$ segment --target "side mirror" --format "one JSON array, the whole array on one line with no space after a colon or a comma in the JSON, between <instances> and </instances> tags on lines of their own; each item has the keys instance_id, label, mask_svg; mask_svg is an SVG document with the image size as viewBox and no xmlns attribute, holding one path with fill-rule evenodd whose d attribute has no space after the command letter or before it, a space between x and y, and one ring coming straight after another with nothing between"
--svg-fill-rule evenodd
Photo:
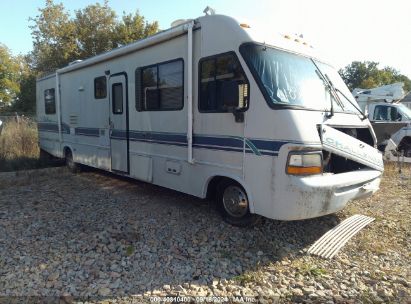
<instances>
[{"instance_id":1,"label":"side mirror","mask_svg":"<svg viewBox=\"0 0 411 304\"><path fill-rule=\"evenodd\" d=\"M240 123L244 122L244 112L241 111L240 106L240 102L239 85L237 81L225 81L221 83L221 99L222 97L224 107L230 112L232 112L235 118L235 122Z\"/></svg>"}]
</instances>

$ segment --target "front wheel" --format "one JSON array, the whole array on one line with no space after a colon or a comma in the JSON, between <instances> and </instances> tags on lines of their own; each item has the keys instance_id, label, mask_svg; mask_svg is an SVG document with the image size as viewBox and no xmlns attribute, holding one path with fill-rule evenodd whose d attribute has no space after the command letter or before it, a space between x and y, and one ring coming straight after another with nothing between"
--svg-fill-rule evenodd
<instances>
[{"instance_id":1,"label":"front wheel","mask_svg":"<svg viewBox=\"0 0 411 304\"><path fill-rule=\"evenodd\" d=\"M67 150L65 154L65 159L67 168L73 173L79 173L80 171L80 165L74 162L73 156L71 150Z\"/></svg>"},{"instance_id":2,"label":"front wheel","mask_svg":"<svg viewBox=\"0 0 411 304\"><path fill-rule=\"evenodd\" d=\"M218 185L217 192L217 200L219 208L225 221L232 225L242 227L251 226L255 225L259 221L259 217L250 213L249 208L249 202L248 197L243 187L239 184L233 181L229 180L224 180Z\"/></svg>"}]
</instances>

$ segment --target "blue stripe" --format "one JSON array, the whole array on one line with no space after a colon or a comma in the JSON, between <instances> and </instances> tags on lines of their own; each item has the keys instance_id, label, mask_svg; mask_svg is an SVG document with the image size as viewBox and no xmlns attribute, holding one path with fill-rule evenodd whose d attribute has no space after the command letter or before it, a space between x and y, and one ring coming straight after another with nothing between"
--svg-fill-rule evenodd
<instances>
[{"instance_id":1,"label":"blue stripe","mask_svg":"<svg viewBox=\"0 0 411 304\"><path fill-rule=\"evenodd\" d=\"M228 137L214 137L198 135L195 135L193 139L193 145L210 145L220 147L234 147L238 148L242 151L244 147L244 140L239 138L240 139Z\"/></svg>"},{"instance_id":2,"label":"blue stripe","mask_svg":"<svg viewBox=\"0 0 411 304\"><path fill-rule=\"evenodd\" d=\"M110 138L117 139L123 139L123 140L127 139L127 131L123 130L113 129L111 132Z\"/></svg>"},{"instance_id":3,"label":"blue stripe","mask_svg":"<svg viewBox=\"0 0 411 304\"><path fill-rule=\"evenodd\" d=\"M100 131L100 129L98 128L93 128L77 127L79 128L75 128L75 135L90 136L95 137L99 137Z\"/></svg>"},{"instance_id":4,"label":"blue stripe","mask_svg":"<svg viewBox=\"0 0 411 304\"><path fill-rule=\"evenodd\" d=\"M249 154L272 156L278 156L280 150L283 145L291 143L300 144L304 144L304 142L298 141L275 140L253 139L246 139L246 143L242 137L218 137L206 135L194 135L193 140L193 147L199 149L217 150L235 152L243 152L245 147L245 152ZM167 133L157 132L133 131L129 130L129 141L179 146L180 147L187 147L187 139L186 134ZM99 137L100 133L100 128L91 128L79 127L75 129L75 135ZM58 132L58 123L38 123L39 131ZM127 140L127 131L114 129L111 132L110 139ZM66 133L70 134L70 129L68 125L62 123L62 131Z\"/></svg>"},{"instance_id":5,"label":"blue stripe","mask_svg":"<svg viewBox=\"0 0 411 304\"><path fill-rule=\"evenodd\" d=\"M54 122L39 122L37 123L38 129L39 131L44 132L50 132L57 133L59 132L58 123ZM61 127L62 133L70 134L70 128L67 124L63 123L62 122Z\"/></svg>"},{"instance_id":6,"label":"blue stripe","mask_svg":"<svg viewBox=\"0 0 411 304\"><path fill-rule=\"evenodd\" d=\"M250 139L253 144L255 145L258 150L271 151L279 151L282 146L291 142L287 141L274 141L262 140Z\"/></svg>"},{"instance_id":7,"label":"blue stripe","mask_svg":"<svg viewBox=\"0 0 411 304\"><path fill-rule=\"evenodd\" d=\"M155 141L170 142L182 144L187 144L187 140L186 135L181 134L165 133L145 132L131 131L130 130L129 135L130 140L137 141Z\"/></svg>"},{"instance_id":8,"label":"blue stripe","mask_svg":"<svg viewBox=\"0 0 411 304\"><path fill-rule=\"evenodd\" d=\"M233 137L217 137L205 135L194 135L193 140L193 147L200 149L218 150L236 152L243 152L244 148L244 139L240 137L237 138ZM185 134L161 133L152 132L130 131L129 134L130 141L180 146L187 147L187 139ZM284 145L292 142L297 143L301 143L303 142L291 141L280 141L258 140L251 140L252 144L256 146L259 151L256 151L262 155L273 156L278 156L279 149ZM126 134L124 130L122 133L112 132L112 138L121 139L126 139ZM245 152L251 154L255 154L251 147L245 146Z\"/></svg>"}]
</instances>

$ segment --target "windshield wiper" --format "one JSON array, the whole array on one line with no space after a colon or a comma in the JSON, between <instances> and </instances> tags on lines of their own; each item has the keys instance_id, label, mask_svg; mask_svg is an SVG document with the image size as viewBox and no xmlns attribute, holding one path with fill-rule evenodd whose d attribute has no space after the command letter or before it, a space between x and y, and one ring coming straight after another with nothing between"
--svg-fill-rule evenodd
<instances>
[{"instance_id":1,"label":"windshield wiper","mask_svg":"<svg viewBox=\"0 0 411 304\"><path fill-rule=\"evenodd\" d=\"M323 74L314 60L312 60L313 64L317 67L316 72L319 76L324 82L327 87L330 91L330 93L333 92L333 97L334 96L336 101L343 110L344 110L343 102L341 100L338 94L339 93L361 114L362 118L359 119L363 120L367 119L367 116L363 113L361 109L356 106L341 90L334 86L334 85L330 79L327 74ZM332 96L331 98L331 113L327 116L331 118L334 114Z\"/></svg>"},{"instance_id":2,"label":"windshield wiper","mask_svg":"<svg viewBox=\"0 0 411 304\"><path fill-rule=\"evenodd\" d=\"M363 111L362 113L362 110L358 107L357 107L355 103L350 100L341 90L335 87L335 90L341 94L357 111L362 115L362 118L359 119L363 120L367 119L367 117Z\"/></svg>"},{"instance_id":3,"label":"windshield wiper","mask_svg":"<svg viewBox=\"0 0 411 304\"><path fill-rule=\"evenodd\" d=\"M334 86L328 77L328 76L323 74L313 59L312 61L316 68L315 72L316 72L319 77L323 82L326 87L329 91L331 96L330 101L331 101L330 108L330 113L326 115L329 119L330 118L334 116L334 105L333 98L337 102L342 109L344 109L344 108L340 99L337 92L336 91Z\"/></svg>"}]
</instances>

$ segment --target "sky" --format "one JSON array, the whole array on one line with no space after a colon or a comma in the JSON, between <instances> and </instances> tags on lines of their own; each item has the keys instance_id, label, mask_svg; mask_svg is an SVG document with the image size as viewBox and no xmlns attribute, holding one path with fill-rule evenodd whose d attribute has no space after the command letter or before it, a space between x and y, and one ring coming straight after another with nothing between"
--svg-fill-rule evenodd
<instances>
[{"instance_id":1,"label":"sky","mask_svg":"<svg viewBox=\"0 0 411 304\"><path fill-rule=\"evenodd\" d=\"M161 0L109 0L109 4L120 16L123 11L129 13L139 9L140 13L149 21L158 20L161 30L170 27L171 22L178 19L194 18L203 15L203 11L206 6L214 8L217 13L233 16L238 19L269 33L292 34L303 34L305 39L321 53L325 55L337 68L343 67L355 60L361 61L366 60L380 62L380 67L391 66L411 78L411 1L407 0L256 0L175 0L171 1ZM31 51L32 45L29 17L35 17L38 13L38 8L44 6L45 0L17 0L9 1L1 0L0 5L0 42L8 46L15 55ZM55 0L55 2L62 2L69 11L73 11L103 0Z\"/></svg>"}]
</instances>

